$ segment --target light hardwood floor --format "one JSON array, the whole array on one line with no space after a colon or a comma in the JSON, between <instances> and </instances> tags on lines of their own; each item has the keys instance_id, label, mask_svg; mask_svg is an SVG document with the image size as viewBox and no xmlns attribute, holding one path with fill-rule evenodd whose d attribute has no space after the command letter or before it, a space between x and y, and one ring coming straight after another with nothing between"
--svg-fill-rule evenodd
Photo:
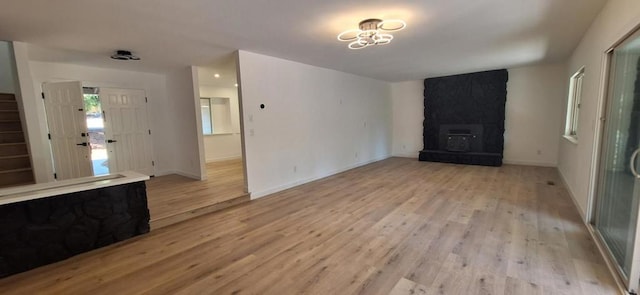
<instances>
[{"instance_id":1,"label":"light hardwood floor","mask_svg":"<svg viewBox=\"0 0 640 295\"><path fill-rule=\"evenodd\" d=\"M204 214L220 210L230 206L249 201L249 197L245 192L242 159L206 163L207 180L203 181L194 180L180 175L171 175L155 177L147 181L147 193L150 212L152 230Z\"/></svg>"},{"instance_id":2,"label":"light hardwood floor","mask_svg":"<svg viewBox=\"0 0 640 295\"><path fill-rule=\"evenodd\" d=\"M506 165L500 168L419 162L411 159L391 158L297 187L257 200L160 229L143 236L5 279L0 281L0 294L301 294L615 294L613 280L554 169Z\"/></svg>"}]
</instances>

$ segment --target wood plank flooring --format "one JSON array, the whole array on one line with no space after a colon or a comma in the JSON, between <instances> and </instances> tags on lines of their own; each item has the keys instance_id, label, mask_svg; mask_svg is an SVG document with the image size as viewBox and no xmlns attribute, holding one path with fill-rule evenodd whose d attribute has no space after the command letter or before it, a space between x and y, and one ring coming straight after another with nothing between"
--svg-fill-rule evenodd
<instances>
[{"instance_id":1,"label":"wood plank flooring","mask_svg":"<svg viewBox=\"0 0 640 295\"><path fill-rule=\"evenodd\" d=\"M413 159L391 158L297 187L257 200L156 230L144 236L78 256L65 261L0 280L0 294L355 294L616 294L614 282L554 169L507 165L499 168L419 162Z\"/></svg>"},{"instance_id":2,"label":"wood plank flooring","mask_svg":"<svg viewBox=\"0 0 640 295\"><path fill-rule=\"evenodd\" d=\"M249 201L249 195L245 192L242 159L231 160L207 163L207 180L199 181L175 174L155 177L147 181L147 191L151 220L152 230L204 214L216 211L245 202Z\"/></svg>"}]
</instances>

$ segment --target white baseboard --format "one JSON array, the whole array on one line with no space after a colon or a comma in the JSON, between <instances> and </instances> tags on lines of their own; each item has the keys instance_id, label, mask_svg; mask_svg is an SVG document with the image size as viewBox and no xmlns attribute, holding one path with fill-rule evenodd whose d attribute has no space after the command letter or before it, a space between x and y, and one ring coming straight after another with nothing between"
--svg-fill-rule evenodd
<instances>
[{"instance_id":1,"label":"white baseboard","mask_svg":"<svg viewBox=\"0 0 640 295\"><path fill-rule=\"evenodd\" d=\"M393 157L411 158L418 159L419 155L419 152L414 152L416 153L397 153L390 155Z\"/></svg>"},{"instance_id":2,"label":"white baseboard","mask_svg":"<svg viewBox=\"0 0 640 295\"><path fill-rule=\"evenodd\" d=\"M154 175L155 177L164 176L172 174L175 174L174 171L170 170L164 170L162 171L155 171Z\"/></svg>"},{"instance_id":3,"label":"white baseboard","mask_svg":"<svg viewBox=\"0 0 640 295\"><path fill-rule=\"evenodd\" d=\"M230 160L241 159L242 157L242 155L235 155L233 156L225 157L209 159L206 159L206 163L209 163L218 162Z\"/></svg>"},{"instance_id":4,"label":"white baseboard","mask_svg":"<svg viewBox=\"0 0 640 295\"><path fill-rule=\"evenodd\" d=\"M516 165L530 166L547 167L557 167L557 163L546 162L530 161L503 159L503 163L505 164Z\"/></svg>"},{"instance_id":5,"label":"white baseboard","mask_svg":"<svg viewBox=\"0 0 640 295\"><path fill-rule=\"evenodd\" d=\"M201 180L200 176L194 175L196 174L188 173L183 171L173 170L167 170L158 173L157 172L155 176L163 176L167 175L174 174L180 175L185 177L190 178L197 180Z\"/></svg>"},{"instance_id":6,"label":"white baseboard","mask_svg":"<svg viewBox=\"0 0 640 295\"><path fill-rule=\"evenodd\" d=\"M189 178L191 178L197 180L201 180L201 177L198 175L182 171L175 171L175 175L176 174Z\"/></svg>"},{"instance_id":7,"label":"white baseboard","mask_svg":"<svg viewBox=\"0 0 640 295\"><path fill-rule=\"evenodd\" d=\"M615 262L610 259L607 251L606 246L601 243L599 237L597 236L594 228L587 219L585 214L582 210L577 201L574 194L565 177L558 168L558 173L560 176L562 182L579 214L591 237L598 249L606 264L608 269L613 277L617 287L622 294L630 294L626 290L624 284L620 279L617 274Z\"/></svg>"},{"instance_id":8,"label":"white baseboard","mask_svg":"<svg viewBox=\"0 0 640 295\"><path fill-rule=\"evenodd\" d=\"M583 212L578 202L572 189L568 183L568 182L563 174L560 170L561 169L557 169L557 171L560 176L560 178L572 201L578 212L581 217L581 220L587 225L589 221L586 218L585 212Z\"/></svg>"},{"instance_id":9,"label":"white baseboard","mask_svg":"<svg viewBox=\"0 0 640 295\"><path fill-rule=\"evenodd\" d=\"M274 187L264 190L250 193L251 200L253 200L276 193L293 187L324 178L346 171L375 162L379 161L384 160L391 157L390 155L385 155L385 156L377 158L372 159L367 161L357 163L338 169L313 177L305 179L295 181L282 185Z\"/></svg>"}]
</instances>

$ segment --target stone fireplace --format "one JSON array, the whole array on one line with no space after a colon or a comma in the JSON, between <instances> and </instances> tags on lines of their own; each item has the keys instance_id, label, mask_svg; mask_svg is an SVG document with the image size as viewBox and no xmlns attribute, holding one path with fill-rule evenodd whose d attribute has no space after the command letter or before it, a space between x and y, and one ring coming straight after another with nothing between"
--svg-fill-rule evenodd
<instances>
[{"instance_id":1,"label":"stone fireplace","mask_svg":"<svg viewBox=\"0 0 640 295\"><path fill-rule=\"evenodd\" d=\"M478 124L456 125L450 125L444 124L440 126L439 146L440 150L445 150L451 152L483 152L482 137L482 125Z\"/></svg>"},{"instance_id":2,"label":"stone fireplace","mask_svg":"<svg viewBox=\"0 0 640 295\"><path fill-rule=\"evenodd\" d=\"M504 124L506 96L506 85L508 78L507 70L497 70L484 72L426 79L424 83L425 87L424 94L425 118L423 131L424 147L419 156L420 161L428 161L493 166L502 166Z\"/></svg>"}]
</instances>

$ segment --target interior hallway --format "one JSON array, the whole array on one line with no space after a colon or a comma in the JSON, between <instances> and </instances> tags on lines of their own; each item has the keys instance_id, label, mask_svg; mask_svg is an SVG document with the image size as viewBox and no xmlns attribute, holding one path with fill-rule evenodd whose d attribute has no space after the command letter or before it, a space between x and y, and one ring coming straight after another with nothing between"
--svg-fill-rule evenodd
<instances>
[{"instance_id":1,"label":"interior hallway","mask_svg":"<svg viewBox=\"0 0 640 295\"><path fill-rule=\"evenodd\" d=\"M74 257L65 261L0 280L0 294L66 293L76 294L390 294L616 294L613 280L559 178L555 168L504 165L500 168L419 162L414 159L391 158L316 181L247 203L156 230L146 235Z\"/></svg>"}]
</instances>

